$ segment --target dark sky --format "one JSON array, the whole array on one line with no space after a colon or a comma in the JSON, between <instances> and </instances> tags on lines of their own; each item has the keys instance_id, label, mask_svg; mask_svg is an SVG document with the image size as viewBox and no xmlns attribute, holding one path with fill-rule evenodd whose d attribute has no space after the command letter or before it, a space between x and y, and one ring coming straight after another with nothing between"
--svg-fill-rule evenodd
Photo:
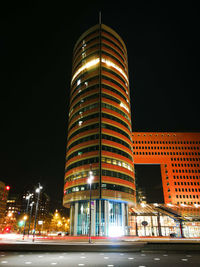
<instances>
[{"instance_id":1,"label":"dark sky","mask_svg":"<svg viewBox=\"0 0 200 267\"><path fill-rule=\"evenodd\" d=\"M159 164L135 164L136 189L137 188L143 191L143 195L147 197L146 198L147 203L164 203L164 197L162 183L161 169Z\"/></svg>"},{"instance_id":2,"label":"dark sky","mask_svg":"<svg viewBox=\"0 0 200 267\"><path fill-rule=\"evenodd\" d=\"M130 87L132 100L133 131L200 131L199 116L199 69L199 26L199 14L197 6L191 3L175 5L165 1L166 5L150 0L147 5L142 1L121 1L93 1L80 2L56 1L52 3L48 1L35 1L33 6L30 1L3 1L8 2L7 6L0 5L0 51L1 73L0 86L1 98L0 109L1 113L0 164L0 179L10 185L12 192L21 192L26 185L34 186L38 181L43 184L46 191L54 201L62 199L68 110L67 109L71 72L72 52L74 44L81 34L90 27L98 23L98 14L101 9L103 22L117 31L127 45L129 64Z\"/></svg>"}]
</instances>

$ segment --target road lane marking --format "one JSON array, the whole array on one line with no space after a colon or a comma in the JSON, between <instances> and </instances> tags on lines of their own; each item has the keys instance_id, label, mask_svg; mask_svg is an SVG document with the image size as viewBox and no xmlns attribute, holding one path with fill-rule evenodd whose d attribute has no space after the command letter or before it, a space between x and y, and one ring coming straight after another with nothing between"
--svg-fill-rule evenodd
<instances>
[{"instance_id":1,"label":"road lane marking","mask_svg":"<svg viewBox=\"0 0 200 267\"><path fill-rule=\"evenodd\" d=\"M159 261L161 259L159 258L155 258L153 259Z\"/></svg>"},{"instance_id":2,"label":"road lane marking","mask_svg":"<svg viewBox=\"0 0 200 267\"><path fill-rule=\"evenodd\" d=\"M180 259L183 261L188 261L188 259Z\"/></svg>"},{"instance_id":3,"label":"road lane marking","mask_svg":"<svg viewBox=\"0 0 200 267\"><path fill-rule=\"evenodd\" d=\"M25 264L32 264L32 262L25 262Z\"/></svg>"}]
</instances>

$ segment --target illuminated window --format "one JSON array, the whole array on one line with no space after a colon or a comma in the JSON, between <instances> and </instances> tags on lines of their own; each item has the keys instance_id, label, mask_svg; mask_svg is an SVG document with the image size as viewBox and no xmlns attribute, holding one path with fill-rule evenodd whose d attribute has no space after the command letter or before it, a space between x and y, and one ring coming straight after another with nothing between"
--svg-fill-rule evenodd
<instances>
[{"instance_id":1,"label":"illuminated window","mask_svg":"<svg viewBox=\"0 0 200 267\"><path fill-rule=\"evenodd\" d=\"M122 102L120 104L121 107L125 108L127 112L129 112L129 108Z\"/></svg>"}]
</instances>

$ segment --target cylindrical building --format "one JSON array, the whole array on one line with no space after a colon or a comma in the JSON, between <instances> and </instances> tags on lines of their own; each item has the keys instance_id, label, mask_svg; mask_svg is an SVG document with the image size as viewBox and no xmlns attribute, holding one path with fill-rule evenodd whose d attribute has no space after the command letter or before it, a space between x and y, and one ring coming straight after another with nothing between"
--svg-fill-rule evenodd
<instances>
[{"instance_id":1,"label":"cylindrical building","mask_svg":"<svg viewBox=\"0 0 200 267\"><path fill-rule=\"evenodd\" d=\"M88 183L89 172L92 171L94 178L91 185L91 229L92 235L123 235L128 234L128 203L135 203L135 187L132 142L132 136L128 69L127 52L125 44L119 35L110 28L103 24L98 24L82 34L74 47L69 111L68 132L63 203L66 207L70 205L70 229L72 235L87 235L89 224L89 209L90 187Z\"/></svg>"}]
</instances>

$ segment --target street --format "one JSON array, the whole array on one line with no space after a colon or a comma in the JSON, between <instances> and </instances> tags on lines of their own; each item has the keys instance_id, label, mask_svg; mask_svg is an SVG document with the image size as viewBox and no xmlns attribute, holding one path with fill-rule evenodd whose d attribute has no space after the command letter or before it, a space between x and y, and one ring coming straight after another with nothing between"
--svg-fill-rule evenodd
<instances>
[{"instance_id":1,"label":"street","mask_svg":"<svg viewBox=\"0 0 200 267\"><path fill-rule=\"evenodd\" d=\"M140 253L136 252L128 253L114 253L82 252L23 252L8 252L0 251L0 266L14 267L15 266L32 266L30 267L39 266L43 267L46 266L55 266L64 267L68 266L72 267L79 266L88 266L93 267L97 266L114 267L155 267L153 266L172 267L174 266L179 267L189 266L192 267L198 267L200 260L200 255L197 253L177 253Z\"/></svg>"}]
</instances>

